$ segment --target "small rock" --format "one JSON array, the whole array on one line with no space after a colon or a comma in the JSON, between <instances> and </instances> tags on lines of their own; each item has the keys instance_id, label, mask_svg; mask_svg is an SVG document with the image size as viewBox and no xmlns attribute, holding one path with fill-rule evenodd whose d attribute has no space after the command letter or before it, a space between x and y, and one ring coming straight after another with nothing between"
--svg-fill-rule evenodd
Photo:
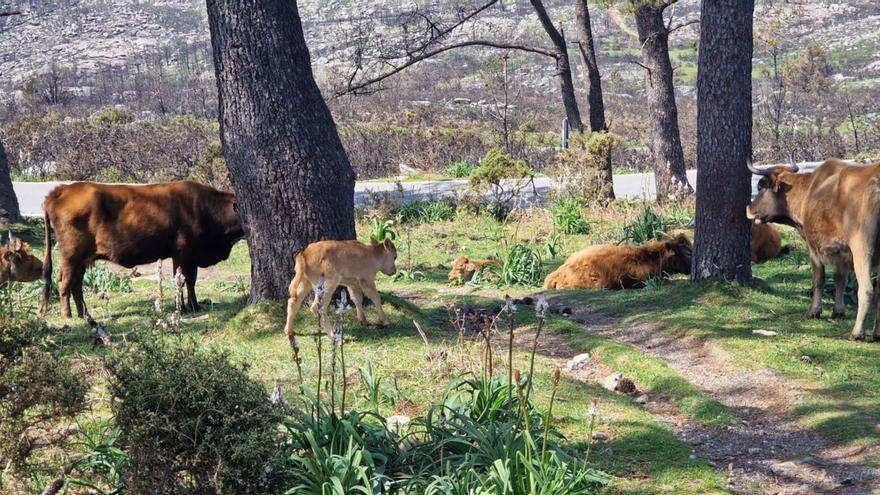
<instances>
[{"instance_id":1,"label":"small rock","mask_svg":"<svg viewBox=\"0 0 880 495\"><path fill-rule=\"evenodd\" d=\"M635 402L636 402L640 404L646 404L648 401L648 397L646 394L642 394L635 398Z\"/></svg>"},{"instance_id":2,"label":"small rock","mask_svg":"<svg viewBox=\"0 0 880 495\"><path fill-rule=\"evenodd\" d=\"M593 432L591 437L594 441L603 442L608 440L608 435L602 432Z\"/></svg>"},{"instance_id":3,"label":"small rock","mask_svg":"<svg viewBox=\"0 0 880 495\"><path fill-rule=\"evenodd\" d=\"M775 473L779 474L783 474L796 472L798 468L796 464L790 460L786 462L776 463L771 466L771 470Z\"/></svg>"},{"instance_id":4,"label":"small rock","mask_svg":"<svg viewBox=\"0 0 880 495\"><path fill-rule=\"evenodd\" d=\"M408 426L411 420L410 416L400 415L394 415L387 418L386 421L388 427L397 429Z\"/></svg>"},{"instance_id":5,"label":"small rock","mask_svg":"<svg viewBox=\"0 0 880 495\"><path fill-rule=\"evenodd\" d=\"M615 373L610 375L603 380L603 385L606 389L629 395L637 392L635 384L629 379L625 377L620 373Z\"/></svg>"},{"instance_id":6,"label":"small rock","mask_svg":"<svg viewBox=\"0 0 880 495\"><path fill-rule=\"evenodd\" d=\"M692 461L696 460L696 455L692 454L689 457L689 459Z\"/></svg>"},{"instance_id":7,"label":"small rock","mask_svg":"<svg viewBox=\"0 0 880 495\"><path fill-rule=\"evenodd\" d=\"M812 364L813 361L811 357L806 355L802 355L800 359L803 362L808 364Z\"/></svg>"},{"instance_id":8,"label":"small rock","mask_svg":"<svg viewBox=\"0 0 880 495\"><path fill-rule=\"evenodd\" d=\"M778 335L777 334L777 332L772 331L763 329L757 329L752 331L752 334L770 337Z\"/></svg>"},{"instance_id":9,"label":"small rock","mask_svg":"<svg viewBox=\"0 0 880 495\"><path fill-rule=\"evenodd\" d=\"M753 447L748 449L748 453L751 455L755 455L760 453L761 452L761 448Z\"/></svg>"},{"instance_id":10,"label":"small rock","mask_svg":"<svg viewBox=\"0 0 880 495\"><path fill-rule=\"evenodd\" d=\"M581 369L587 366L591 361L591 357L589 353L583 353L577 355L567 362L565 369L567 371L573 371Z\"/></svg>"}]
</instances>

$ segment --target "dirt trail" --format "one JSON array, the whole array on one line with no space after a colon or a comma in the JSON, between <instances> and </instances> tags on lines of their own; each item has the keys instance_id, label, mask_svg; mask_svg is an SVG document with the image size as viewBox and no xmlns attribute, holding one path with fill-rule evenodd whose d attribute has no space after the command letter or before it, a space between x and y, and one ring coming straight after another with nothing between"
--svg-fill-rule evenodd
<instances>
[{"instance_id":1,"label":"dirt trail","mask_svg":"<svg viewBox=\"0 0 880 495\"><path fill-rule=\"evenodd\" d=\"M728 488L734 494L803 494L880 495L880 470L864 466L863 459L866 454L880 454L860 448L833 447L816 433L806 429L788 416L800 395L808 391L808 386L785 378L773 371L743 369L733 364L730 354L717 346L697 338L657 331L651 324L622 325L610 318L601 317L582 308L575 311L571 318L583 325L587 331L615 340L632 344L646 353L663 359L682 376L701 390L703 394L728 406L739 420L733 425L716 429L710 429L682 415L667 398L653 396L646 405L646 409L672 428L678 438L692 445L694 454L729 473ZM572 376L585 381L600 379L605 371L598 368L576 371ZM572 356L559 355L560 361Z\"/></svg>"}]
</instances>

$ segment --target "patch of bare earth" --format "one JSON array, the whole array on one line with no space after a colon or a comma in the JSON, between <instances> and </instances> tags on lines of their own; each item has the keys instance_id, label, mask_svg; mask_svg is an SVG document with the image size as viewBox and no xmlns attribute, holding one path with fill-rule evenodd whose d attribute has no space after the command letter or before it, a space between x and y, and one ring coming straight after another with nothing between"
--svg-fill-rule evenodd
<instances>
[{"instance_id":1,"label":"patch of bare earth","mask_svg":"<svg viewBox=\"0 0 880 495\"><path fill-rule=\"evenodd\" d=\"M809 390L809 385L790 380L771 370L763 369L743 369L735 365L729 353L717 346L698 338L659 331L651 324L623 325L613 319L597 315L574 304L565 304L574 307L572 319L583 325L586 331L635 346L647 354L661 358L705 395L729 407L739 420L733 425L717 428L709 428L682 414L668 398L649 393L646 409L671 428L677 437L691 445L695 455L728 472L728 489L735 494L814 494L865 495L880 494L880 471L864 465L865 456L880 454L877 448L870 449L832 446L817 433L806 429L791 417L792 407L797 404L800 396ZM570 375L585 381L601 380L608 370L594 362L585 368L574 372ZM562 363L577 353L556 343L554 356Z\"/></svg>"}]
</instances>

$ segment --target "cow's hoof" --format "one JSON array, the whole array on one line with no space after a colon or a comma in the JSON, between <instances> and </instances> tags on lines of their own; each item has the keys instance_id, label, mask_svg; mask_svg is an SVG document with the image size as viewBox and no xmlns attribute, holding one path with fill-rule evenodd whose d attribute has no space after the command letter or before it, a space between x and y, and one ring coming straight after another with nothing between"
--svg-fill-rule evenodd
<instances>
[{"instance_id":1,"label":"cow's hoof","mask_svg":"<svg viewBox=\"0 0 880 495\"><path fill-rule=\"evenodd\" d=\"M845 314L844 312L840 312L834 311L831 315L831 319L836 320L845 318Z\"/></svg>"},{"instance_id":2,"label":"cow's hoof","mask_svg":"<svg viewBox=\"0 0 880 495\"><path fill-rule=\"evenodd\" d=\"M805 317L805 318L810 319L815 319L820 317L822 312L821 309L817 311L811 309L806 312Z\"/></svg>"}]
</instances>

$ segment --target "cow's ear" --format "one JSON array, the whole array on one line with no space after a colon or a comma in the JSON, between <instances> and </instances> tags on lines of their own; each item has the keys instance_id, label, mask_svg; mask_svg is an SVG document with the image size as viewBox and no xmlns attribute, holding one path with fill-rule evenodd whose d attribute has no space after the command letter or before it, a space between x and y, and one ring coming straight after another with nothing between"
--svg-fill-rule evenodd
<instances>
[{"instance_id":1,"label":"cow's ear","mask_svg":"<svg viewBox=\"0 0 880 495\"><path fill-rule=\"evenodd\" d=\"M390 249L393 248L393 244L391 240L391 239L386 237L383 244L386 249Z\"/></svg>"},{"instance_id":2,"label":"cow's ear","mask_svg":"<svg viewBox=\"0 0 880 495\"><path fill-rule=\"evenodd\" d=\"M773 188L774 192L780 192L778 191L786 192L790 189L793 183L793 178L795 174L788 172L782 172L774 178Z\"/></svg>"}]
</instances>

